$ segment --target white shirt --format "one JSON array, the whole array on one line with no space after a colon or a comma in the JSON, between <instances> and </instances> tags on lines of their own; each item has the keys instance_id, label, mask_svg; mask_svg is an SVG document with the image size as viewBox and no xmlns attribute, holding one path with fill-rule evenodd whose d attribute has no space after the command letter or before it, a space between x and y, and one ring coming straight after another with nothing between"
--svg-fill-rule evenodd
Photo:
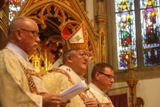
<instances>
[{"instance_id":1,"label":"white shirt","mask_svg":"<svg viewBox=\"0 0 160 107\"><path fill-rule=\"evenodd\" d=\"M11 50L17 54L25 59L27 59L27 58L29 55L16 45L10 42L9 41L5 48L7 48Z\"/></svg>"}]
</instances>

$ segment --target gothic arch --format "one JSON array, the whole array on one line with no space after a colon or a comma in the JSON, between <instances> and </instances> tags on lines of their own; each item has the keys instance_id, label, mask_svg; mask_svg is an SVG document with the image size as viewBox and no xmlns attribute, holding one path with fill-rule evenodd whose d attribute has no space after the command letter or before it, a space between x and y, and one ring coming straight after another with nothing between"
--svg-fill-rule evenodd
<instances>
[{"instance_id":1,"label":"gothic arch","mask_svg":"<svg viewBox=\"0 0 160 107\"><path fill-rule=\"evenodd\" d=\"M24 4L22 5L21 10L15 15L18 16L25 16L30 17L36 21L40 28L40 33L42 34L41 38L44 39L45 36L47 39L51 37L49 36L59 35L62 28L66 25L71 26L69 27L73 30L77 28L83 20L83 22L85 22L88 32L89 36L89 46L91 53L93 57L91 59L91 63L97 63L100 58L97 56L101 53L99 53L97 45L98 45L98 34L97 34L95 29L92 27L91 22L88 18L86 14L86 11L84 10L83 3L78 0L57 0L59 1L53 0L40 0L42 1L36 0L26 0Z\"/></svg>"}]
</instances>

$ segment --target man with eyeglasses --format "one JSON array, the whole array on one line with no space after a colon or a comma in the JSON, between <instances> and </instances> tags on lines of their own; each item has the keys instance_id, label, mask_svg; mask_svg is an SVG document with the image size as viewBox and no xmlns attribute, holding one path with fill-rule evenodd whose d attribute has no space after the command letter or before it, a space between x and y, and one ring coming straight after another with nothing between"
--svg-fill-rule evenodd
<instances>
[{"instance_id":1,"label":"man with eyeglasses","mask_svg":"<svg viewBox=\"0 0 160 107\"><path fill-rule=\"evenodd\" d=\"M54 92L59 93L69 88L75 84L83 80L82 79L82 78L85 73L87 69L88 61L89 57L88 44L88 37L86 29L84 23L82 23L76 30L74 33L70 34L66 27L62 30L62 35L63 39L62 43L63 47L63 64L58 68L53 68L49 70L47 74L43 76L43 79L45 83L45 85L49 92L52 93ZM97 107L97 102L95 98L88 98L83 92L70 99L70 103L68 103L66 107Z\"/></svg>"},{"instance_id":2,"label":"man with eyeglasses","mask_svg":"<svg viewBox=\"0 0 160 107\"><path fill-rule=\"evenodd\" d=\"M9 26L8 39L8 43L6 47L2 50L0 52L0 107L52 107L60 107L61 98L59 94L49 94L44 86L42 79L39 76L35 71L35 70L31 64L31 63L26 60L29 55L36 51L38 44L40 41L39 35L38 34L39 30L37 25L36 22L29 18L25 17L15 17Z\"/></svg>"},{"instance_id":3,"label":"man with eyeglasses","mask_svg":"<svg viewBox=\"0 0 160 107\"><path fill-rule=\"evenodd\" d=\"M89 85L90 88L88 92L87 90L87 95L90 97L95 97L97 99L98 105L100 107L114 107L111 100L110 99L107 95L106 93L108 92L108 89L109 91L114 81L114 70L112 66L106 63L101 62L99 63L98 63L93 67L91 75L92 79L91 83Z\"/></svg>"}]
</instances>

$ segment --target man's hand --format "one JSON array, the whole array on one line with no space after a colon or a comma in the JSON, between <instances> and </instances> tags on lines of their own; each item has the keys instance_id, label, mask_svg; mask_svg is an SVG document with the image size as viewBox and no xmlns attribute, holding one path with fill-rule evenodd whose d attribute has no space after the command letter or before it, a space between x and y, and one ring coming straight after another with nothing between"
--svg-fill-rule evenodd
<instances>
[{"instance_id":1,"label":"man's hand","mask_svg":"<svg viewBox=\"0 0 160 107\"><path fill-rule=\"evenodd\" d=\"M70 101L66 101L68 102L62 102L60 103L60 107L66 107L67 103L70 103Z\"/></svg>"},{"instance_id":2,"label":"man's hand","mask_svg":"<svg viewBox=\"0 0 160 107\"><path fill-rule=\"evenodd\" d=\"M42 96L43 98L43 107L60 107L60 103L62 99L60 95L58 94L46 94Z\"/></svg>"},{"instance_id":3,"label":"man's hand","mask_svg":"<svg viewBox=\"0 0 160 107\"><path fill-rule=\"evenodd\" d=\"M88 107L97 107L98 105L98 103L96 99L94 98L86 98L84 102L84 104Z\"/></svg>"}]
</instances>

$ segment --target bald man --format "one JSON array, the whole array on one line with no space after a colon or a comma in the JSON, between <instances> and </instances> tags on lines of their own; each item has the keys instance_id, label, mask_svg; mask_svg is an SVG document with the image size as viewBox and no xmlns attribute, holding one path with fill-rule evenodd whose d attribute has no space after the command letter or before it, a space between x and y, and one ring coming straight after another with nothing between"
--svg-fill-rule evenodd
<instances>
[{"instance_id":1,"label":"bald man","mask_svg":"<svg viewBox=\"0 0 160 107\"><path fill-rule=\"evenodd\" d=\"M26 60L29 55L36 51L38 44L40 41L39 34L39 30L37 25L36 22L29 18L25 17L17 17L10 23L9 28L8 44L7 45L4 49L0 51L0 107L22 107L20 106L27 107L60 107L60 104L61 98L59 94L48 94L45 87L44 88L43 82L39 76L35 71L35 70L31 64Z\"/></svg>"}]
</instances>

